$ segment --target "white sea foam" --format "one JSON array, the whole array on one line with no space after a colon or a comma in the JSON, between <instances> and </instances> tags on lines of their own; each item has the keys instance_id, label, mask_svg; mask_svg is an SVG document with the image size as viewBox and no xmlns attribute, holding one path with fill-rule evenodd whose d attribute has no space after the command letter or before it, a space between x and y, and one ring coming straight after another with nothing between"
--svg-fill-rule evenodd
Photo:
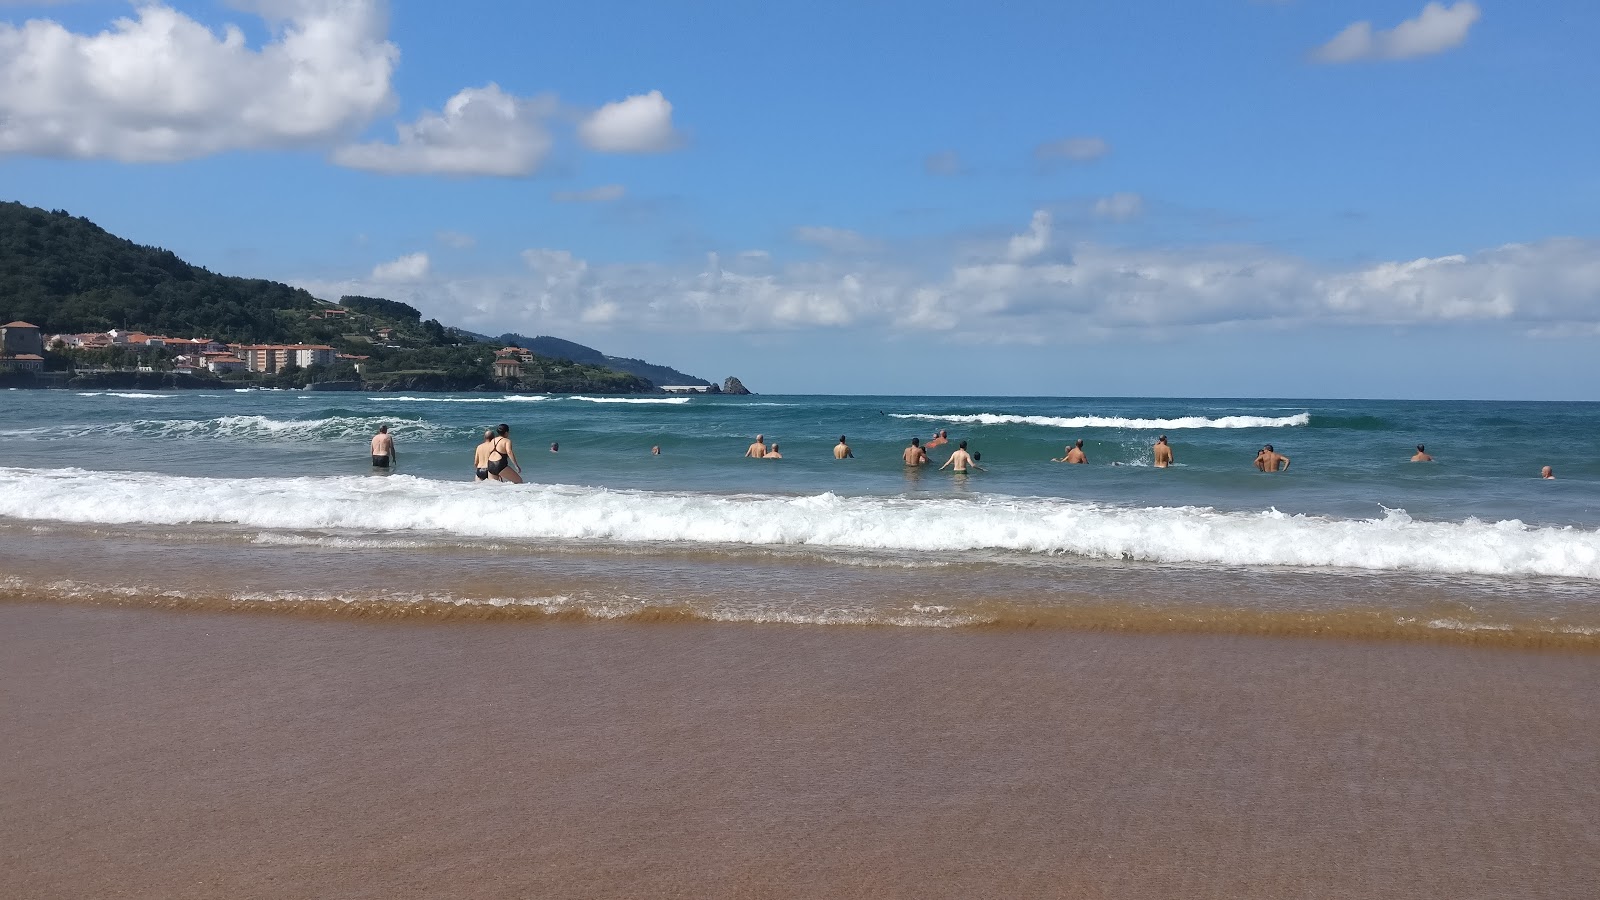
<instances>
[{"instance_id":1,"label":"white sea foam","mask_svg":"<svg viewBox=\"0 0 1600 900\"><path fill-rule=\"evenodd\" d=\"M383 417L336 416L313 419L277 419L260 415L231 415L208 419L150 419L65 427L47 426L0 432L1 434L49 439L106 435L138 436L148 438L243 440L295 442L348 441L370 437L380 425L389 425L392 433L416 439L458 437L473 431L433 423Z\"/></svg>"},{"instance_id":2,"label":"white sea foam","mask_svg":"<svg viewBox=\"0 0 1600 900\"><path fill-rule=\"evenodd\" d=\"M478 398L433 397L400 396L394 397L367 397L369 402L418 402L441 403L469 403L474 404L516 402L537 402L552 399L542 395L506 395L498 397Z\"/></svg>"},{"instance_id":3,"label":"white sea foam","mask_svg":"<svg viewBox=\"0 0 1600 900\"><path fill-rule=\"evenodd\" d=\"M332 530L354 536L388 533L515 540L650 542L803 547L830 551L860 549L939 553L1006 551L1159 562L1246 566L1328 567L1451 574L1547 576L1600 580L1600 530L1572 527L1531 527L1519 521L1418 522L1399 509L1365 520L1218 511L1205 508L1130 508L1046 498L929 498L744 495L633 491L553 485L479 486L404 476L213 479L132 473L0 468L0 517L85 523L169 525L219 523L278 530Z\"/></svg>"},{"instance_id":4,"label":"white sea foam","mask_svg":"<svg viewBox=\"0 0 1600 900\"><path fill-rule=\"evenodd\" d=\"M994 425L1017 424L1065 428L1107 428L1169 430L1209 428L1231 429L1304 426L1310 423L1310 413L1281 417L1238 415L1213 418L1197 416L1187 416L1172 418L1133 418L1102 416L1061 417L991 413L965 414L931 414L908 413L904 414L891 414L891 418L966 424Z\"/></svg>"},{"instance_id":5,"label":"white sea foam","mask_svg":"<svg viewBox=\"0 0 1600 900\"><path fill-rule=\"evenodd\" d=\"M600 397L574 396L566 399L585 402L605 404L662 404L679 405L689 403L692 398L688 397L647 398L627 397Z\"/></svg>"},{"instance_id":6,"label":"white sea foam","mask_svg":"<svg viewBox=\"0 0 1600 900\"><path fill-rule=\"evenodd\" d=\"M124 399L170 399L177 395L137 392L80 392L78 396L91 397L105 396Z\"/></svg>"}]
</instances>

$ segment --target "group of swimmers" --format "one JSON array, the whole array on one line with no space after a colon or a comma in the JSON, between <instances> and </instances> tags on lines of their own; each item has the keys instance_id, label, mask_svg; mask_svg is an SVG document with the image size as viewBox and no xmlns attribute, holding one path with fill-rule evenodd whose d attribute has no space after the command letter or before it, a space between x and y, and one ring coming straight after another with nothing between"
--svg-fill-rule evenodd
<instances>
[{"instance_id":1,"label":"group of swimmers","mask_svg":"<svg viewBox=\"0 0 1600 900\"><path fill-rule=\"evenodd\" d=\"M503 423L484 432L482 443L475 448L473 463L475 480L522 483L521 468L516 458L508 424ZM371 441L372 465L377 470L387 471L398 462L394 442L387 425L382 425ZM949 443L947 430L938 430L926 444L914 436L902 455L905 466L916 467L931 464L927 450ZM951 468L955 474L966 474L972 470L985 471L979 463L981 456L976 450L969 452L967 441L963 440L938 469ZM1254 468L1269 473L1288 471L1290 458L1276 451L1272 444L1266 444L1256 454ZM783 459L778 443L767 444L764 435L758 433L743 455L747 458L766 459ZM1152 448L1154 468L1166 468L1174 464L1174 455L1166 435L1160 435ZM1088 464L1082 438L1065 447L1063 456L1050 461L1071 464ZM855 456L844 434L833 448L834 459L851 459ZM1423 444L1418 444L1410 462L1431 462L1435 459L1427 453ZM1553 467L1544 465L1539 476L1543 479L1554 479ZM651 447L652 455L661 455L660 446ZM560 444L552 443L551 452L558 452Z\"/></svg>"}]
</instances>

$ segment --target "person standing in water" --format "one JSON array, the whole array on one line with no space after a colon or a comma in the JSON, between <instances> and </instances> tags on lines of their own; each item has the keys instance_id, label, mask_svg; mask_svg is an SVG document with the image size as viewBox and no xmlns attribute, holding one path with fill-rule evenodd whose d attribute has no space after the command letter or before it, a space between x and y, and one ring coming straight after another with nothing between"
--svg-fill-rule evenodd
<instances>
[{"instance_id":1,"label":"person standing in water","mask_svg":"<svg viewBox=\"0 0 1600 900\"><path fill-rule=\"evenodd\" d=\"M1083 441L1079 438L1073 446L1065 448L1065 452L1063 457L1058 459L1052 458L1052 462L1060 462L1072 464L1087 464L1087 456L1083 449Z\"/></svg>"},{"instance_id":2,"label":"person standing in water","mask_svg":"<svg viewBox=\"0 0 1600 900\"><path fill-rule=\"evenodd\" d=\"M495 433L492 429L484 431L483 440L475 449L473 462L475 481L499 481L498 476L491 474L489 466L489 459L494 443Z\"/></svg>"},{"instance_id":3,"label":"person standing in water","mask_svg":"<svg viewBox=\"0 0 1600 900\"><path fill-rule=\"evenodd\" d=\"M388 425L379 426L378 433L372 438L371 445L372 466L376 469L387 470L397 462L397 457L392 436L389 434Z\"/></svg>"},{"instance_id":4,"label":"person standing in water","mask_svg":"<svg viewBox=\"0 0 1600 900\"><path fill-rule=\"evenodd\" d=\"M1154 468L1168 468L1174 461L1173 452L1168 442L1167 436L1161 435L1154 446Z\"/></svg>"},{"instance_id":5,"label":"person standing in water","mask_svg":"<svg viewBox=\"0 0 1600 900\"><path fill-rule=\"evenodd\" d=\"M763 458L770 459L781 459L782 457L779 445L775 442L774 442Z\"/></svg>"},{"instance_id":6,"label":"person standing in water","mask_svg":"<svg viewBox=\"0 0 1600 900\"><path fill-rule=\"evenodd\" d=\"M969 467L982 471L983 467L977 464L975 457L968 453L967 442L963 440L959 443L958 448L943 465L939 467L941 471L948 466L953 466L953 473L959 475L967 474Z\"/></svg>"},{"instance_id":7,"label":"person standing in water","mask_svg":"<svg viewBox=\"0 0 1600 900\"><path fill-rule=\"evenodd\" d=\"M520 465L515 458L513 445L509 436L510 426L503 423L497 426L488 457L488 473L501 481L512 483L522 483Z\"/></svg>"},{"instance_id":8,"label":"person standing in water","mask_svg":"<svg viewBox=\"0 0 1600 900\"><path fill-rule=\"evenodd\" d=\"M1548 465L1542 466L1540 477L1546 480L1554 480L1555 476L1554 475L1552 466Z\"/></svg>"},{"instance_id":9,"label":"person standing in water","mask_svg":"<svg viewBox=\"0 0 1600 900\"><path fill-rule=\"evenodd\" d=\"M1268 444L1259 452L1254 464L1260 471L1272 473L1285 471L1289 468L1290 460L1287 456L1277 453L1272 445Z\"/></svg>"},{"instance_id":10,"label":"person standing in water","mask_svg":"<svg viewBox=\"0 0 1600 900\"><path fill-rule=\"evenodd\" d=\"M834 459L841 459L854 458L851 448L848 446L845 435L841 435L838 443L833 450Z\"/></svg>"},{"instance_id":11,"label":"person standing in water","mask_svg":"<svg viewBox=\"0 0 1600 900\"><path fill-rule=\"evenodd\" d=\"M1416 454L1411 457L1410 462L1429 462L1433 461L1433 457L1426 452L1423 443L1416 445Z\"/></svg>"},{"instance_id":12,"label":"person standing in water","mask_svg":"<svg viewBox=\"0 0 1600 900\"><path fill-rule=\"evenodd\" d=\"M929 462L926 451L922 446L919 438L914 437L903 453L903 460L905 465L915 467L924 465Z\"/></svg>"},{"instance_id":13,"label":"person standing in water","mask_svg":"<svg viewBox=\"0 0 1600 900\"><path fill-rule=\"evenodd\" d=\"M756 434L754 442L748 447L744 456L747 458L765 458L767 450L763 434Z\"/></svg>"},{"instance_id":14,"label":"person standing in water","mask_svg":"<svg viewBox=\"0 0 1600 900\"><path fill-rule=\"evenodd\" d=\"M947 430L941 429L935 433L935 434L925 446L926 450L936 447L941 446L949 442Z\"/></svg>"}]
</instances>

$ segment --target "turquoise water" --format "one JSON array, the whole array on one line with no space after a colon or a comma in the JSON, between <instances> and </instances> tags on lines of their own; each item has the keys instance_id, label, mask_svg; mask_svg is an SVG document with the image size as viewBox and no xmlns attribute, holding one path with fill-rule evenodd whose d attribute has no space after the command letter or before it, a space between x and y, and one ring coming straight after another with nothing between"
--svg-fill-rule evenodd
<instances>
[{"instance_id":1,"label":"turquoise water","mask_svg":"<svg viewBox=\"0 0 1600 900\"><path fill-rule=\"evenodd\" d=\"M508 422L528 481L602 487L723 493L1057 497L1133 506L1194 506L1362 518L1401 508L1417 521L1518 520L1534 525L1600 525L1600 404L1471 402L771 396L751 397L503 399L490 395L269 392L195 393L11 391L0 394L0 465L30 468L73 467L211 477L360 475L369 472L367 439L384 422L396 435L402 473L444 481L468 478L472 451L484 428ZM987 471L959 480L947 472L905 470L899 453L913 435L926 440L940 427L948 430L953 444L932 453L937 463L963 438L980 454ZM1256 450L1267 442L1293 459L1289 473L1265 477L1250 466ZM759 462L740 457L756 432L781 445L785 459ZM1178 465L1166 472L1149 468L1150 447L1158 433L1168 433ZM1091 464L1071 467L1048 462L1081 437ZM836 462L830 450L840 434L847 434L857 459ZM1231 417L1248 417L1274 426L1203 427ZM1436 463L1408 463L1416 443L1426 444ZM1536 476L1543 464L1554 465L1558 479L1545 483ZM1117 420L1147 420L1138 428Z\"/></svg>"}]
</instances>

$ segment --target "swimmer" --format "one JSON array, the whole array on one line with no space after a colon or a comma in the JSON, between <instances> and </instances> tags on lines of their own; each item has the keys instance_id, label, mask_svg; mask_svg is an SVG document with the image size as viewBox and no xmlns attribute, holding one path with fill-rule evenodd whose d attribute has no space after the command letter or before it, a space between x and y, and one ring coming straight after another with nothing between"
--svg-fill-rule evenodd
<instances>
[{"instance_id":1,"label":"swimmer","mask_svg":"<svg viewBox=\"0 0 1600 900\"><path fill-rule=\"evenodd\" d=\"M1277 453L1269 443L1263 447L1256 458L1255 465L1258 470L1265 472L1274 472L1287 471L1291 462L1287 456Z\"/></svg>"},{"instance_id":2,"label":"swimmer","mask_svg":"<svg viewBox=\"0 0 1600 900\"><path fill-rule=\"evenodd\" d=\"M926 449L929 449L940 446L949 442L947 430L938 430L925 446Z\"/></svg>"},{"instance_id":3,"label":"swimmer","mask_svg":"<svg viewBox=\"0 0 1600 900\"><path fill-rule=\"evenodd\" d=\"M550 447L550 452L555 453L559 452L559 443L552 443Z\"/></svg>"},{"instance_id":4,"label":"swimmer","mask_svg":"<svg viewBox=\"0 0 1600 900\"><path fill-rule=\"evenodd\" d=\"M476 481L499 481L500 479L489 472L489 456L493 447L495 434L493 430L485 430L483 440L475 449L473 463Z\"/></svg>"},{"instance_id":5,"label":"swimmer","mask_svg":"<svg viewBox=\"0 0 1600 900\"><path fill-rule=\"evenodd\" d=\"M381 425L371 442L371 448L372 466L376 469L388 470L392 464L397 463L397 457L392 436L389 433L387 425Z\"/></svg>"},{"instance_id":6,"label":"swimmer","mask_svg":"<svg viewBox=\"0 0 1600 900\"><path fill-rule=\"evenodd\" d=\"M767 450L763 435L759 434L755 436L755 441L748 447L744 456L747 458L755 458L759 459L765 457Z\"/></svg>"},{"instance_id":7,"label":"swimmer","mask_svg":"<svg viewBox=\"0 0 1600 900\"><path fill-rule=\"evenodd\" d=\"M941 471L948 466L953 466L953 474L966 475L969 467L982 471L983 467L977 464L976 458L967 451L967 442L963 440L959 443L958 448L943 465L939 467Z\"/></svg>"},{"instance_id":8,"label":"swimmer","mask_svg":"<svg viewBox=\"0 0 1600 900\"><path fill-rule=\"evenodd\" d=\"M778 444L774 442L763 458L768 459L781 459L782 455Z\"/></svg>"},{"instance_id":9,"label":"swimmer","mask_svg":"<svg viewBox=\"0 0 1600 900\"><path fill-rule=\"evenodd\" d=\"M1161 435L1154 446L1154 468L1168 468L1173 462L1173 452L1165 435Z\"/></svg>"},{"instance_id":10,"label":"swimmer","mask_svg":"<svg viewBox=\"0 0 1600 900\"><path fill-rule=\"evenodd\" d=\"M834 459L841 459L854 458L853 453L846 440L846 436L840 435L838 443L833 450Z\"/></svg>"},{"instance_id":11,"label":"swimmer","mask_svg":"<svg viewBox=\"0 0 1600 900\"><path fill-rule=\"evenodd\" d=\"M921 446L920 439L915 437L911 439L910 446L903 451L903 460L905 465L915 467L927 464L929 461L925 449Z\"/></svg>"},{"instance_id":12,"label":"swimmer","mask_svg":"<svg viewBox=\"0 0 1600 900\"><path fill-rule=\"evenodd\" d=\"M1065 452L1063 458L1054 458L1050 461L1074 464L1087 464L1087 456L1083 449L1083 442L1080 438L1071 446L1064 448Z\"/></svg>"},{"instance_id":13,"label":"swimmer","mask_svg":"<svg viewBox=\"0 0 1600 900\"><path fill-rule=\"evenodd\" d=\"M1429 462L1433 461L1433 457L1425 452L1424 444L1418 444L1416 447L1416 454L1411 457L1410 462Z\"/></svg>"},{"instance_id":14,"label":"swimmer","mask_svg":"<svg viewBox=\"0 0 1600 900\"><path fill-rule=\"evenodd\" d=\"M1552 466L1548 465L1542 466L1540 477L1546 480L1554 480L1555 476L1554 475Z\"/></svg>"},{"instance_id":15,"label":"swimmer","mask_svg":"<svg viewBox=\"0 0 1600 900\"><path fill-rule=\"evenodd\" d=\"M651 454L657 456L661 455L661 450L658 444L651 447Z\"/></svg>"},{"instance_id":16,"label":"swimmer","mask_svg":"<svg viewBox=\"0 0 1600 900\"><path fill-rule=\"evenodd\" d=\"M495 436L492 441L490 453L487 458L487 467L489 474L501 481L513 483L522 483L520 464L516 461L513 445L509 435L510 430L509 425L502 423L495 430Z\"/></svg>"}]
</instances>

